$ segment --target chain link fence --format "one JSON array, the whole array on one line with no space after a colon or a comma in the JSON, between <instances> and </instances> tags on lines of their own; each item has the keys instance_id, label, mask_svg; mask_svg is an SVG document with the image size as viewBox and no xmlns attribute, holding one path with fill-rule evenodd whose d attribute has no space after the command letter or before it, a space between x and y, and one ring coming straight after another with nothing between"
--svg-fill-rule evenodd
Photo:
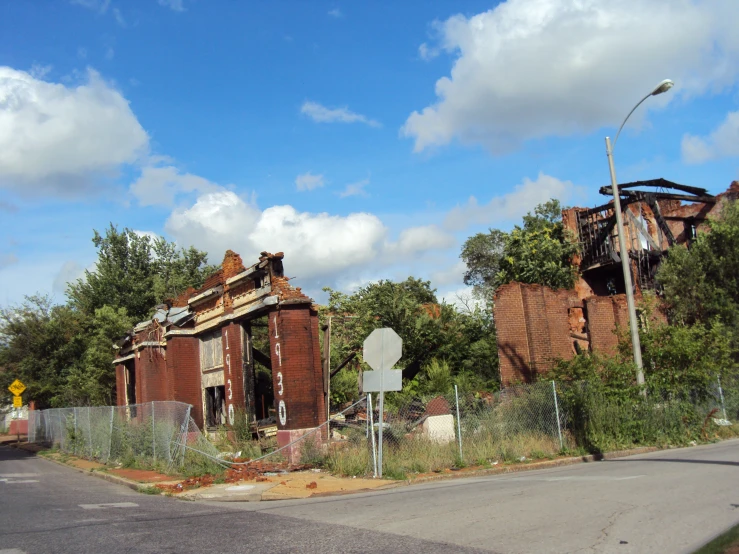
<instances>
[{"instance_id":1,"label":"chain link fence","mask_svg":"<svg viewBox=\"0 0 739 554\"><path fill-rule=\"evenodd\" d=\"M187 447L191 447L215 456L218 452L202 433L189 414L192 406L180 402L162 401L125 406L83 407L52 409L29 412L29 442L45 443L56 447L63 452L104 463L117 462L126 465L136 464L153 466L180 467L185 463Z\"/></svg>"},{"instance_id":2,"label":"chain link fence","mask_svg":"<svg viewBox=\"0 0 739 554\"><path fill-rule=\"evenodd\" d=\"M656 399L621 402L603 394L602 390L586 382L555 383L551 381L509 387L499 392L451 393L421 397L402 392L386 393L382 418L377 407L378 394L370 394L349 405L321 425L285 446L266 453L258 442L251 444L252 459L237 462L225 459L191 419L189 405L176 402L155 402L122 407L94 407L55 409L29 412L29 441L49 443L70 454L106 463L115 462L181 469L186 462L203 472L211 471L214 463L222 468L245 466L261 460L282 463L290 461L321 466L342 475L378 475L380 424L383 431L383 477L402 478L415 474L455 470L467 465L486 466L553 457L577 449L595 452L641 444L676 444L690 434L704 433L711 420L720 427L739 420L739 383L717 381L705 397L690 399Z\"/></svg>"}]
</instances>

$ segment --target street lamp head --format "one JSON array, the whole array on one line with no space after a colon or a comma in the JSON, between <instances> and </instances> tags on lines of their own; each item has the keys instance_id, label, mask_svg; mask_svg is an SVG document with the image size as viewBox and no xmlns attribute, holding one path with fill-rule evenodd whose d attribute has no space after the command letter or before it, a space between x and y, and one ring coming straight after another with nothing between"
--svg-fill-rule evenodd
<instances>
[{"instance_id":1,"label":"street lamp head","mask_svg":"<svg viewBox=\"0 0 739 554\"><path fill-rule=\"evenodd\" d=\"M669 79L665 79L658 84L650 95L655 96L666 92L674 86L674 82Z\"/></svg>"}]
</instances>

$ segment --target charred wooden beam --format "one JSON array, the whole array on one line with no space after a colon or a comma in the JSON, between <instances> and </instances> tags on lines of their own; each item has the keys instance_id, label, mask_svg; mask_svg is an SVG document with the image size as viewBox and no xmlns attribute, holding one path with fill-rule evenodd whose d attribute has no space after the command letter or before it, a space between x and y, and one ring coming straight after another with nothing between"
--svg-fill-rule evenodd
<instances>
[{"instance_id":1,"label":"charred wooden beam","mask_svg":"<svg viewBox=\"0 0 739 554\"><path fill-rule=\"evenodd\" d=\"M272 370L272 365L271 358L256 348L252 346L252 351L254 360L262 365L268 369Z\"/></svg>"},{"instance_id":2,"label":"charred wooden beam","mask_svg":"<svg viewBox=\"0 0 739 554\"><path fill-rule=\"evenodd\" d=\"M350 362L355 358L357 354L356 352L353 352L347 356L335 369L331 371L330 375L331 379L333 377Z\"/></svg>"},{"instance_id":3,"label":"charred wooden beam","mask_svg":"<svg viewBox=\"0 0 739 554\"><path fill-rule=\"evenodd\" d=\"M675 238L669 226L663 217L658 203L654 194L647 194L645 200L652 210L656 220L660 228L664 233L667 239L669 246L672 246L676 243Z\"/></svg>"}]
</instances>

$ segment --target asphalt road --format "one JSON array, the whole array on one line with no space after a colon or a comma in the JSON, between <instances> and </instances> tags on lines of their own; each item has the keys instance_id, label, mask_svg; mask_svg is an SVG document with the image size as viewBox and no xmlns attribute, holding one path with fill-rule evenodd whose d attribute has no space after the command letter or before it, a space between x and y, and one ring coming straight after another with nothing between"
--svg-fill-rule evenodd
<instances>
[{"instance_id":1,"label":"asphalt road","mask_svg":"<svg viewBox=\"0 0 739 554\"><path fill-rule=\"evenodd\" d=\"M576 552L660 553L689 552L739 521L739 440L695 448L674 450L615 460L493 477L462 479L357 495L292 501L228 504L186 502L164 497L144 495L6 447L0 447L0 554L75 552L196 552L200 553L273 552L495 552L505 553Z\"/></svg>"}]
</instances>

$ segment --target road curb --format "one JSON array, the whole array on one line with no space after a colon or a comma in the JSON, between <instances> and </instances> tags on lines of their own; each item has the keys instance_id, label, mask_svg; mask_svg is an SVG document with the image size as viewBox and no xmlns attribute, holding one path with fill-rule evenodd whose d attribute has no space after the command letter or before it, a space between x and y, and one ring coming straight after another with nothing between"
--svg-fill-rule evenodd
<instances>
[{"instance_id":1,"label":"road curb","mask_svg":"<svg viewBox=\"0 0 739 554\"><path fill-rule=\"evenodd\" d=\"M307 498L321 498L379 491L426 483L457 479L506 474L595 462L666 450L658 447L641 447L632 449L618 450L599 454L562 458L531 463L497 467L428 476L413 479L399 480L376 488L353 491L337 491L316 493ZM94 470L86 470L37 454L41 458L70 469L127 487L137 492L154 485L140 483L121 477ZM250 494L248 500L236 499L232 497L195 498L174 494L172 498L188 501L226 502L243 501L251 502L302 499L306 497L293 497L263 499L261 494Z\"/></svg>"},{"instance_id":2,"label":"road curb","mask_svg":"<svg viewBox=\"0 0 739 554\"><path fill-rule=\"evenodd\" d=\"M658 447L642 447L633 449L612 451L601 454L571 457L524 464L520 464L482 469L456 473L452 473L429 476L405 480L403 484L410 485L454 479L476 477L519 472L573 465L581 463L588 463L624 457L664 450Z\"/></svg>"},{"instance_id":3,"label":"road curb","mask_svg":"<svg viewBox=\"0 0 739 554\"><path fill-rule=\"evenodd\" d=\"M85 470L45 456L37 455L37 457L53 463L76 471L83 474L100 478L109 482L127 487L137 492L141 492L141 488L146 488L151 485L140 483L121 477L94 470Z\"/></svg>"}]
</instances>

